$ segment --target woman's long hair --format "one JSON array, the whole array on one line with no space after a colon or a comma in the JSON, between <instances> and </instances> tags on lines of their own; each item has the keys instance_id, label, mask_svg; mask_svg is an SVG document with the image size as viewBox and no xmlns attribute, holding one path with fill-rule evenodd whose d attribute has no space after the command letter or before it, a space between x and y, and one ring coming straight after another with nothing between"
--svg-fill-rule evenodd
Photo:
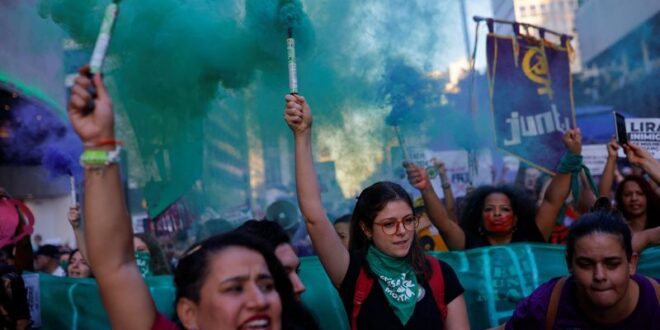
<instances>
[{"instance_id":1,"label":"woman's long hair","mask_svg":"<svg viewBox=\"0 0 660 330\"><path fill-rule=\"evenodd\" d=\"M637 183L646 197L646 222L645 229L653 228L659 226L660 226L660 199L656 193L653 190L648 182L643 177L635 175L627 175L617 187L615 194L616 207L622 214L625 219L629 219L632 215L625 209L623 201L623 188L626 183L631 181Z\"/></svg>"},{"instance_id":2,"label":"woman's long hair","mask_svg":"<svg viewBox=\"0 0 660 330\"><path fill-rule=\"evenodd\" d=\"M350 232L349 251L354 251L366 258L368 248L371 244L370 240L364 233L360 226L361 222L366 228L373 228L374 221L378 213L384 209L389 202L398 201L404 201L410 208L414 216L414 210L412 200L406 191L399 185L395 183L386 181L380 181L364 189L358 198L351 218L350 227ZM430 277L430 266L426 260L423 249L418 244L416 231L413 237L413 241L407 256L419 279L428 280Z\"/></svg>"},{"instance_id":3,"label":"woman's long hair","mask_svg":"<svg viewBox=\"0 0 660 330\"><path fill-rule=\"evenodd\" d=\"M143 233L133 235L139 238L147 245L150 255L150 262L149 266L151 271L154 275L170 275L172 272L168 261L163 250L157 240L152 236L148 234Z\"/></svg>"}]
</instances>

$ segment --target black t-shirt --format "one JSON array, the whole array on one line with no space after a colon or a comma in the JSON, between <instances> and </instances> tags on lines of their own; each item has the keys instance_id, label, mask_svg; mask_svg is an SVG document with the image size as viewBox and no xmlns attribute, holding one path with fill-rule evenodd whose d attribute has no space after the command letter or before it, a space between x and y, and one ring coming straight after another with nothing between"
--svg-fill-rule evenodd
<instances>
[{"instance_id":1,"label":"black t-shirt","mask_svg":"<svg viewBox=\"0 0 660 330\"><path fill-rule=\"evenodd\" d=\"M546 241L537 226L534 224L533 226L529 226L528 230L519 230L514 232L512 238L511 243L524 242L532 242L545 243ZM469 249L483 247L491 245L484 235L477 235L471 234L465 231L465 249Z\"/></svg>"},{"instance_id":2,"label":"black t-shirt","mask_svg":"<svg viewBox=\"0 0 660 330\"><path fill-rule=\"evenodd\" d=\"M373 287L364 301L357 319L358 329L444 329L444 324L431 290L428 283L422 283L425 291L423 298L417 302L412 316L404 327L389 305L378 280L374 280ZM357 279L361 268L366 262L365 258L351 252L349 267L339 290L350 323L353 307L353 301ZM447 305L457 297L461 295L464 291L453 269L446 263L440 260L444 283L445 304Z\"/></svg>"}]
</instances>

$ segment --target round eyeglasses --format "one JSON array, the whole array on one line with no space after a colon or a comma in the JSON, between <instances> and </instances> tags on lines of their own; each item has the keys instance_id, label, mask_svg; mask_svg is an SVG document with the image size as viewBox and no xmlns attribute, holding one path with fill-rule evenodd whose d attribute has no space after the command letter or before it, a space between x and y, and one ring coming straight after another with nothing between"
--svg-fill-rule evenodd
<instances>
[{"instance_id":1,"label":"round eyeglasses","mask_svg":"<svg viewBox=\"0 0 660 330\"><path fill-rule=\"evenodd\" d=\"M374 225L380 226L384 234L389 235L394 235L399 231L400 225L406 230L411 231L416 229L419 223L418 218L412 215L410 215L398 220L394 219L389 219L379 223L374 222Z\"/></svg>"}]
</instances>

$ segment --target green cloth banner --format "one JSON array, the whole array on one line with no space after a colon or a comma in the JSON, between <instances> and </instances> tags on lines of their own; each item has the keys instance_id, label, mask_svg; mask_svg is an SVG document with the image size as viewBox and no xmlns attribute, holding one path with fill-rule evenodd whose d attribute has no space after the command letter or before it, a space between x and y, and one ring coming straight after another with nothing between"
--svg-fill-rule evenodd
<instances>
[{"instance_id":1,"label":"green cloth banner","mask_svg":"<svg viewBox=\"0 0 660 330\"><path fill-rule=\"evenodd\" d=\"M504 322L509 318L518 301L533 291L537 286L554 277L567 274L564 258L565 250L563 246L540 244L514 244L510 245L475 249L462 252L446 252L434 254L453 267L465 289L465 296L472 329L482 329L495 326ZM86 279L80 280L41 275L40 281L42 329L110 329L107 318L97 292L95 281ZM306 257L302 259L301 278L308 290L302 296L303 301L317 318L322 329L350 329L340 298L331 283L317 257ZM158 308L162 313L171 317L174 312L172 278L167 276L161 276L148 279L149 286ZM653 277L660 278L660 247L645 250L639 261L638 272Z\"/></svg>"}]
</instances>

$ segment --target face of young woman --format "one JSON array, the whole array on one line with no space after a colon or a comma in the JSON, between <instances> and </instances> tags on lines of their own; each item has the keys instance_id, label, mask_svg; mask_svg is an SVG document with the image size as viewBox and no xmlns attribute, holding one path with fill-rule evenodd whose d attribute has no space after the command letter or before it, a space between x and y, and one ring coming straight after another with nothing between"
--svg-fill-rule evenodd
<instances>
[{"instance_id":1,"label":"face of young woman","mask_svg":"<svg viewBox=\"0 0 660 330\"><path fill-rule=\"evenodd\" d=\"M70 257L67 272L69 277L76 278L86 278L91 276L91 270L85 259L83 257L80 251L77 251Z\"/></svg>"},{"instance_id":2,"label":"face of young woman","mask_svg":"<svg viewBox=\"0 0 660 330\"><path fill-rule=\"evenodd\" d=\"M350 230L350 224L347 222L343 222L339 223L333 224L336 232L340 238L343 244L347 249L349 244Z\"/></svg>"},{"instance_id":3,"label":"face of young woman","mask_svg":"<svg viewBox=\"0 0 660 330\"><path fill-rule=\"evenodd\" d=\"M594 309L610 308L621 302L628 292L630 276L635 274L637 255L628 260L620 238L614 234L596 232L579 238L575 243L575 254L569 265L569 270L574 277L579 297Z\"/></svg>"},{"instance_id":4,"label":"face of young woman","mask_svg":"<svg viewBox=\"0 0 660 330\"><path fill-rule=\"evenodd\" d=\"M638 183L633 181L627 181L623 187L622 199L623 203L623 208L630 214L634 216L642 215L646 212L647 204L647 200L645 195Z\"/></svg>"},{"instance_id":5,"label":"face of young woman","mask_svg":"<svg viewBox=\"0 0 660 330\"><path fill-rule=\"evenodd\" d=\"M200 291L200 301L195 307L194 324L186 324L187 327L198 329L254 329L277 330L281 329L281 318L282 308L279 295L276 290L274 281L269 271L263 256L257 252L243 247L228 247L217 253L211 257L209 272Z\"/></svg>"},{"instance_id":6,"label":"face of young woman","mask_svg":"<svg viewBox=\"0 0 660 330\"><path fill-rule=\"evenodd\" d=\"M134 248L134 252L145 252L149 253L150 252L147 245L146 244L143 240L136 236L134 236L133 239Z\"/></svg>"},{"instance_id":7,"label":"face of young woman","mask_svg":"<svg viewBox=\"0 0 660 330\"><path fill-rule=\"evenodd\" d=\"M512 233L517 221L509 198L505 194L499 193L492 193L485 198L483 212L482 210L483 227L487 234L498 235L506 235Z\"/></svg>"},{"instance_id":8,"label":"face of young woman","mask_svg":"<svg viewBox=\"0 0 660 330\"><path fill-rule=\"evenodd\" d=\"M400 200L395 200L387 203L385 207L376 215L374 222L367 235L372 237L374 245L382 252L393 257L403 257L407 255L413 242L415 231L416 229L413 222L417 223L414 217L412 208L404 201Z\"/></svg>"}]
</instances>

